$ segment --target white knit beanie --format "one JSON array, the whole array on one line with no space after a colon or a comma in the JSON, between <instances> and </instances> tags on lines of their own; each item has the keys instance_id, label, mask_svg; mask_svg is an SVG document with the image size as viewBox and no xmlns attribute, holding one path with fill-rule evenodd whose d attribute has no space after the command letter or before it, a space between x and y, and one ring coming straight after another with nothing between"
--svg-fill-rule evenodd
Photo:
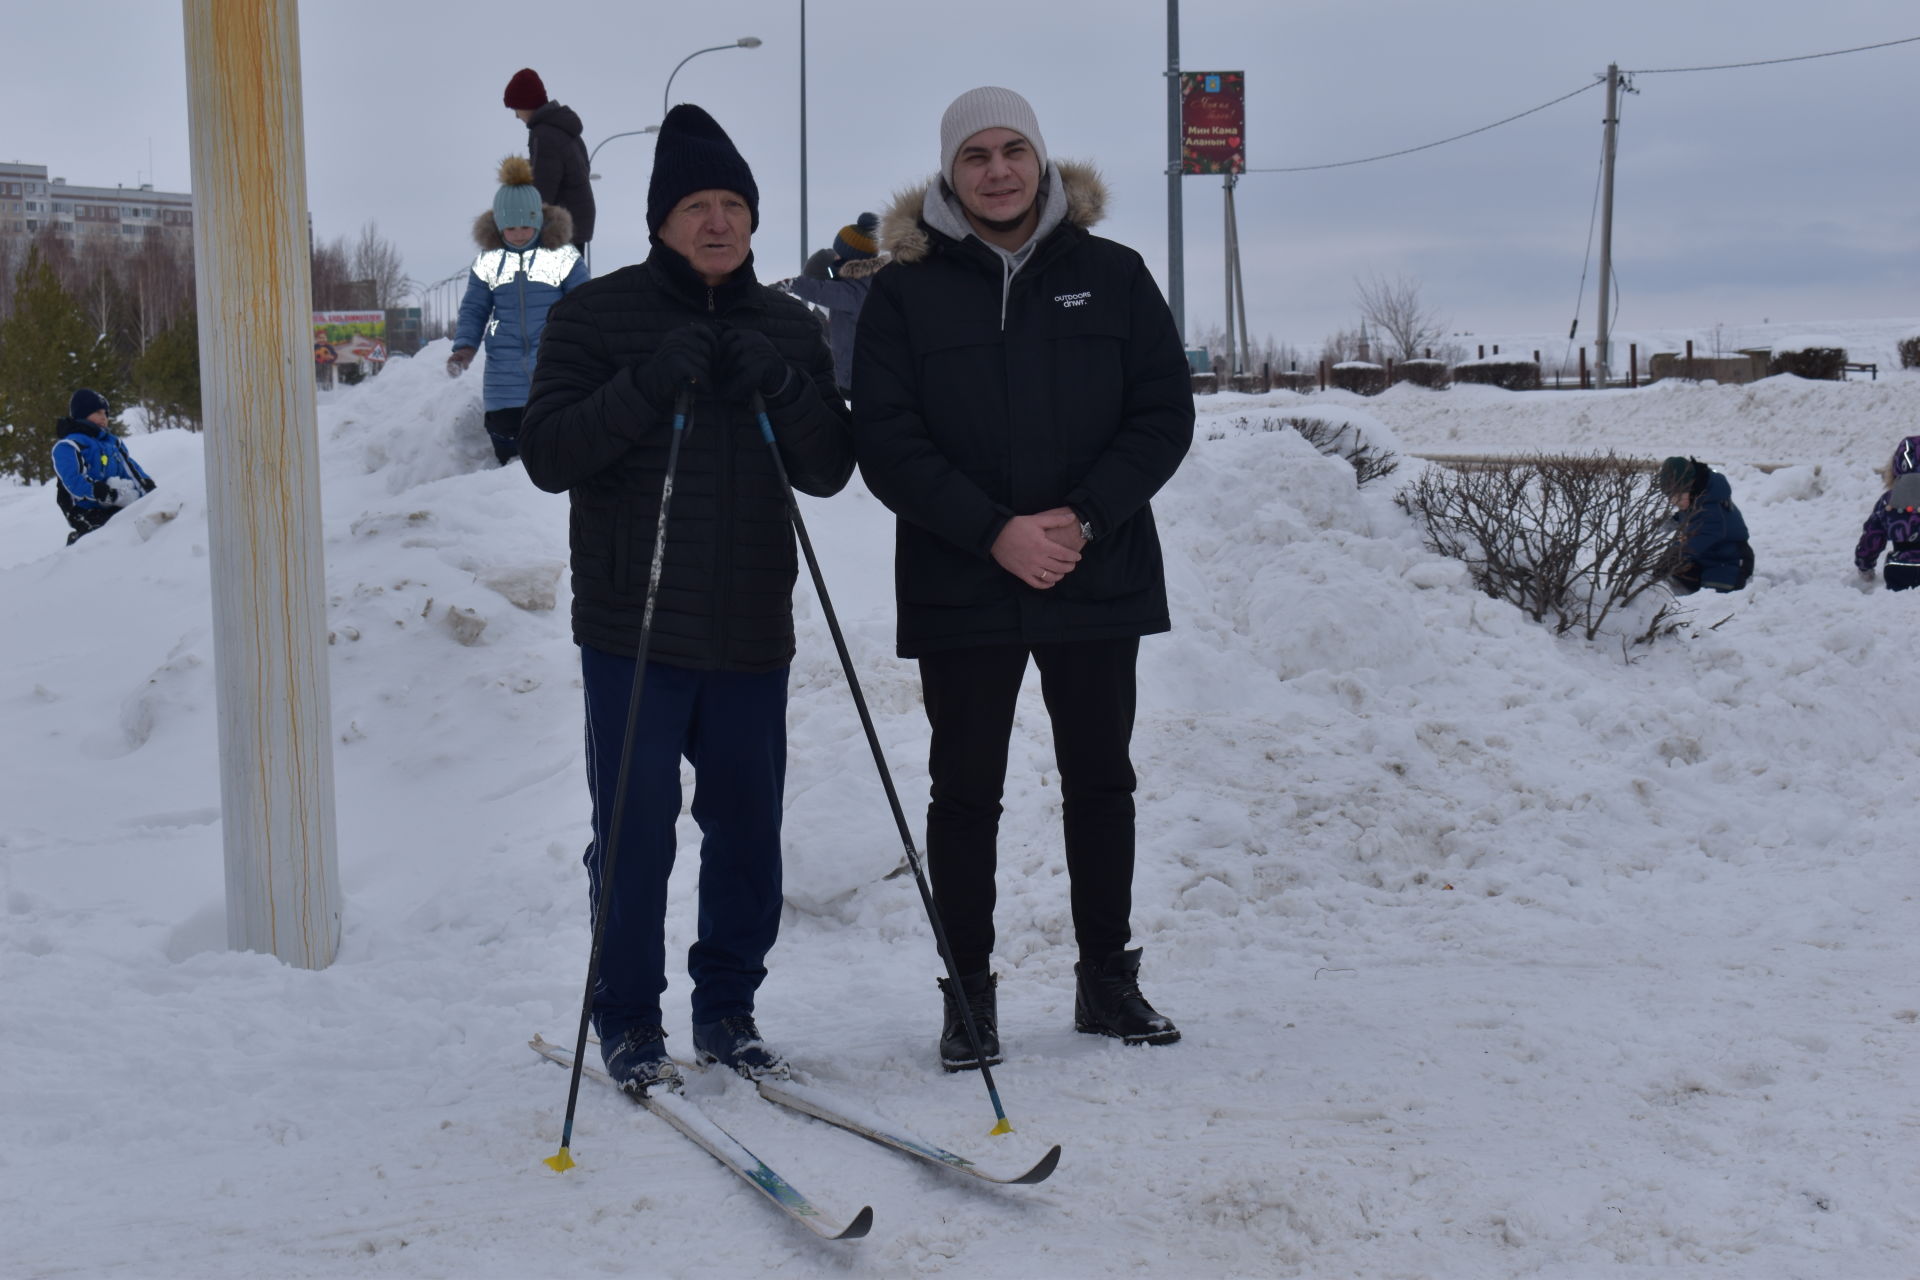
<instances>
[{"instance_id":1,"label":"white knit beanie","mask_svg":"<svg viewBox=\"0 0 1920 1280\"><path fill-rule=\"evenodd\" d=\"M1033 108L1023 96L1007 88L984 86L962 94L947 108L940 125L942 157L940 174L951 183L952 166L959 151L968 138L986 129L1002 127L1020 134L1032 145L1042 174L1046 174L1048 163L1047 151Z\"/></svg>"}]
</instances>

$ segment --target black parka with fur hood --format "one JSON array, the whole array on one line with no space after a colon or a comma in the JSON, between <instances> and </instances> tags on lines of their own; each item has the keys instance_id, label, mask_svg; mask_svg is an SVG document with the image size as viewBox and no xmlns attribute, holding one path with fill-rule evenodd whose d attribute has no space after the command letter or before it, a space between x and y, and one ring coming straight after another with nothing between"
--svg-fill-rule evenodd
<instances>
[{"instance_id":1,"label":"black parka with fur hood","mask_svg":"<svg viewBox=\"0 0 1920 1280\"><path fill-rule=\"evenodd\" d=\"M1048 202L1064 201L1064 213L1009 279L1004 258L976 237L943 233L924 216L944 183L901 192L881 225L881 241L893 264L878 275L861 317L855 349L854 431L863 479L897 516L895 568L900 656L991 644L1037 644L1142 636L1171 628L1162 560L1149 500L1173 474L1190 444L1195 413L1184 349L1162 295L1136 251L1087 232L1104 214L1105 186L1091 167L1056 161ZM1047 590L1030 588L991 559L990 548L1009 518L1070 505L1093 523L1096 536L1073 571Z\"/></svg>"},{"instance_id":2,"label":"black parka with fur hood","mask_svg":"<svg viewBox=\"0 0 1920 1280\"><path fill-rule=\"evenodd\" d=\"M767 412L793 485L809 495L830 496L845 485L855 465L845 406L834 389L831 357L816 318L800 302L755 281L751 257L724 286L706 287L684 257L657 243L648 259L576 288L549 313L518 441L528 477L543 490L570 494L574 639L622 657L634 654L639 634L671 437L672 406L650 402L634 378L673 330L693 322L764 332L791 368L786 388L767 400ZM785 666L794 654L792 592L798 571L795 539L774 461L747 404L709 393L695 396L678 463L649 652L650 660L682 668L761 672Z\"/></svg>"}]
</instances>

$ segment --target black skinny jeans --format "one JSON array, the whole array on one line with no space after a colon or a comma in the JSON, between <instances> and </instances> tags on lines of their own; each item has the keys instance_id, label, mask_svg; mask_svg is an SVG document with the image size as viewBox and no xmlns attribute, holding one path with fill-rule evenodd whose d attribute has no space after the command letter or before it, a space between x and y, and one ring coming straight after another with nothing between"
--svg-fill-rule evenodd
<instances>
[{"instance_id":1,"label":"black skinny jeans","mask_svg":"<svg viewBox=\"0 0 1920 1280\"><path fill-rule=\"evenodd\" d=\"M962 975L988 969L994 944L996 842L1015 705L1030 653L1038 669L1052 728L1062 796L1071 910L1081 959L1098 960L1126 947L1130 933L1131 887L1135 856L1135 778L1129 751L1136 701L1135 670L1139 641L1132 638L1031 646L986 646L939 652L918 660L931 734L927 852L936 905Z\"/></svg>"}]
</instances>

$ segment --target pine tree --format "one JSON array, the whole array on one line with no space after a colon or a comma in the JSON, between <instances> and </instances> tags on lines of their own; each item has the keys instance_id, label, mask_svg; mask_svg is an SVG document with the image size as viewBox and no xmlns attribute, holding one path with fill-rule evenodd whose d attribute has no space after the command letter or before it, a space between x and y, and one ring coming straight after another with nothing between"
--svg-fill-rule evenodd
<instances>
[{"instance_id":1,"label":"pine tree","mask_svg":"<svg viewBox=\"0 0 1920 1280\"><path fill-rule=\"evenodd\" d=\"M11 473L35 484L53 478L51 448L57 437L57 421L64 417L74 389L90 386L118 406L122 387L119 364L107 340L90 326L79 304L62 288L54 270L33 247L15 280L13 313L0 327L0 473Z\"/></svg>"},{"instance_id":2,"label":"pine tree","mask_svg":"<svg viewBox=\"0 0 1920 1280\"><path fill-rule=\"evenodd\" d=\"M157 335L134 364L132 372L136 392L148 415L149 427L178 427L198 431L201 426L199 349L196 312L190 308L179 312L170 324Z\"/></svg>"}]
</instances>

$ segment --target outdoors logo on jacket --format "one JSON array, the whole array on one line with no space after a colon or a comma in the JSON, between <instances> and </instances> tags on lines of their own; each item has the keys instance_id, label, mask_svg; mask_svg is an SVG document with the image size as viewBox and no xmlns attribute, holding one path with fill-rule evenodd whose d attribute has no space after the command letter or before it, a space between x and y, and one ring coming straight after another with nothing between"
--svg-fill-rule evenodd
<instances>
[{"instance_id":1,"label":"outdoors logo on jacket","mask_svg":"<svg viewBox=\"0 0 1920 1280\"><path fill-rule=\"evenodd\" d=\"M1089 304L1092 297L1092 290L1076 293L1056 295L1053 300L1064 308L1071 308L1083 306Z\"/></svg>"}]
</instances>

